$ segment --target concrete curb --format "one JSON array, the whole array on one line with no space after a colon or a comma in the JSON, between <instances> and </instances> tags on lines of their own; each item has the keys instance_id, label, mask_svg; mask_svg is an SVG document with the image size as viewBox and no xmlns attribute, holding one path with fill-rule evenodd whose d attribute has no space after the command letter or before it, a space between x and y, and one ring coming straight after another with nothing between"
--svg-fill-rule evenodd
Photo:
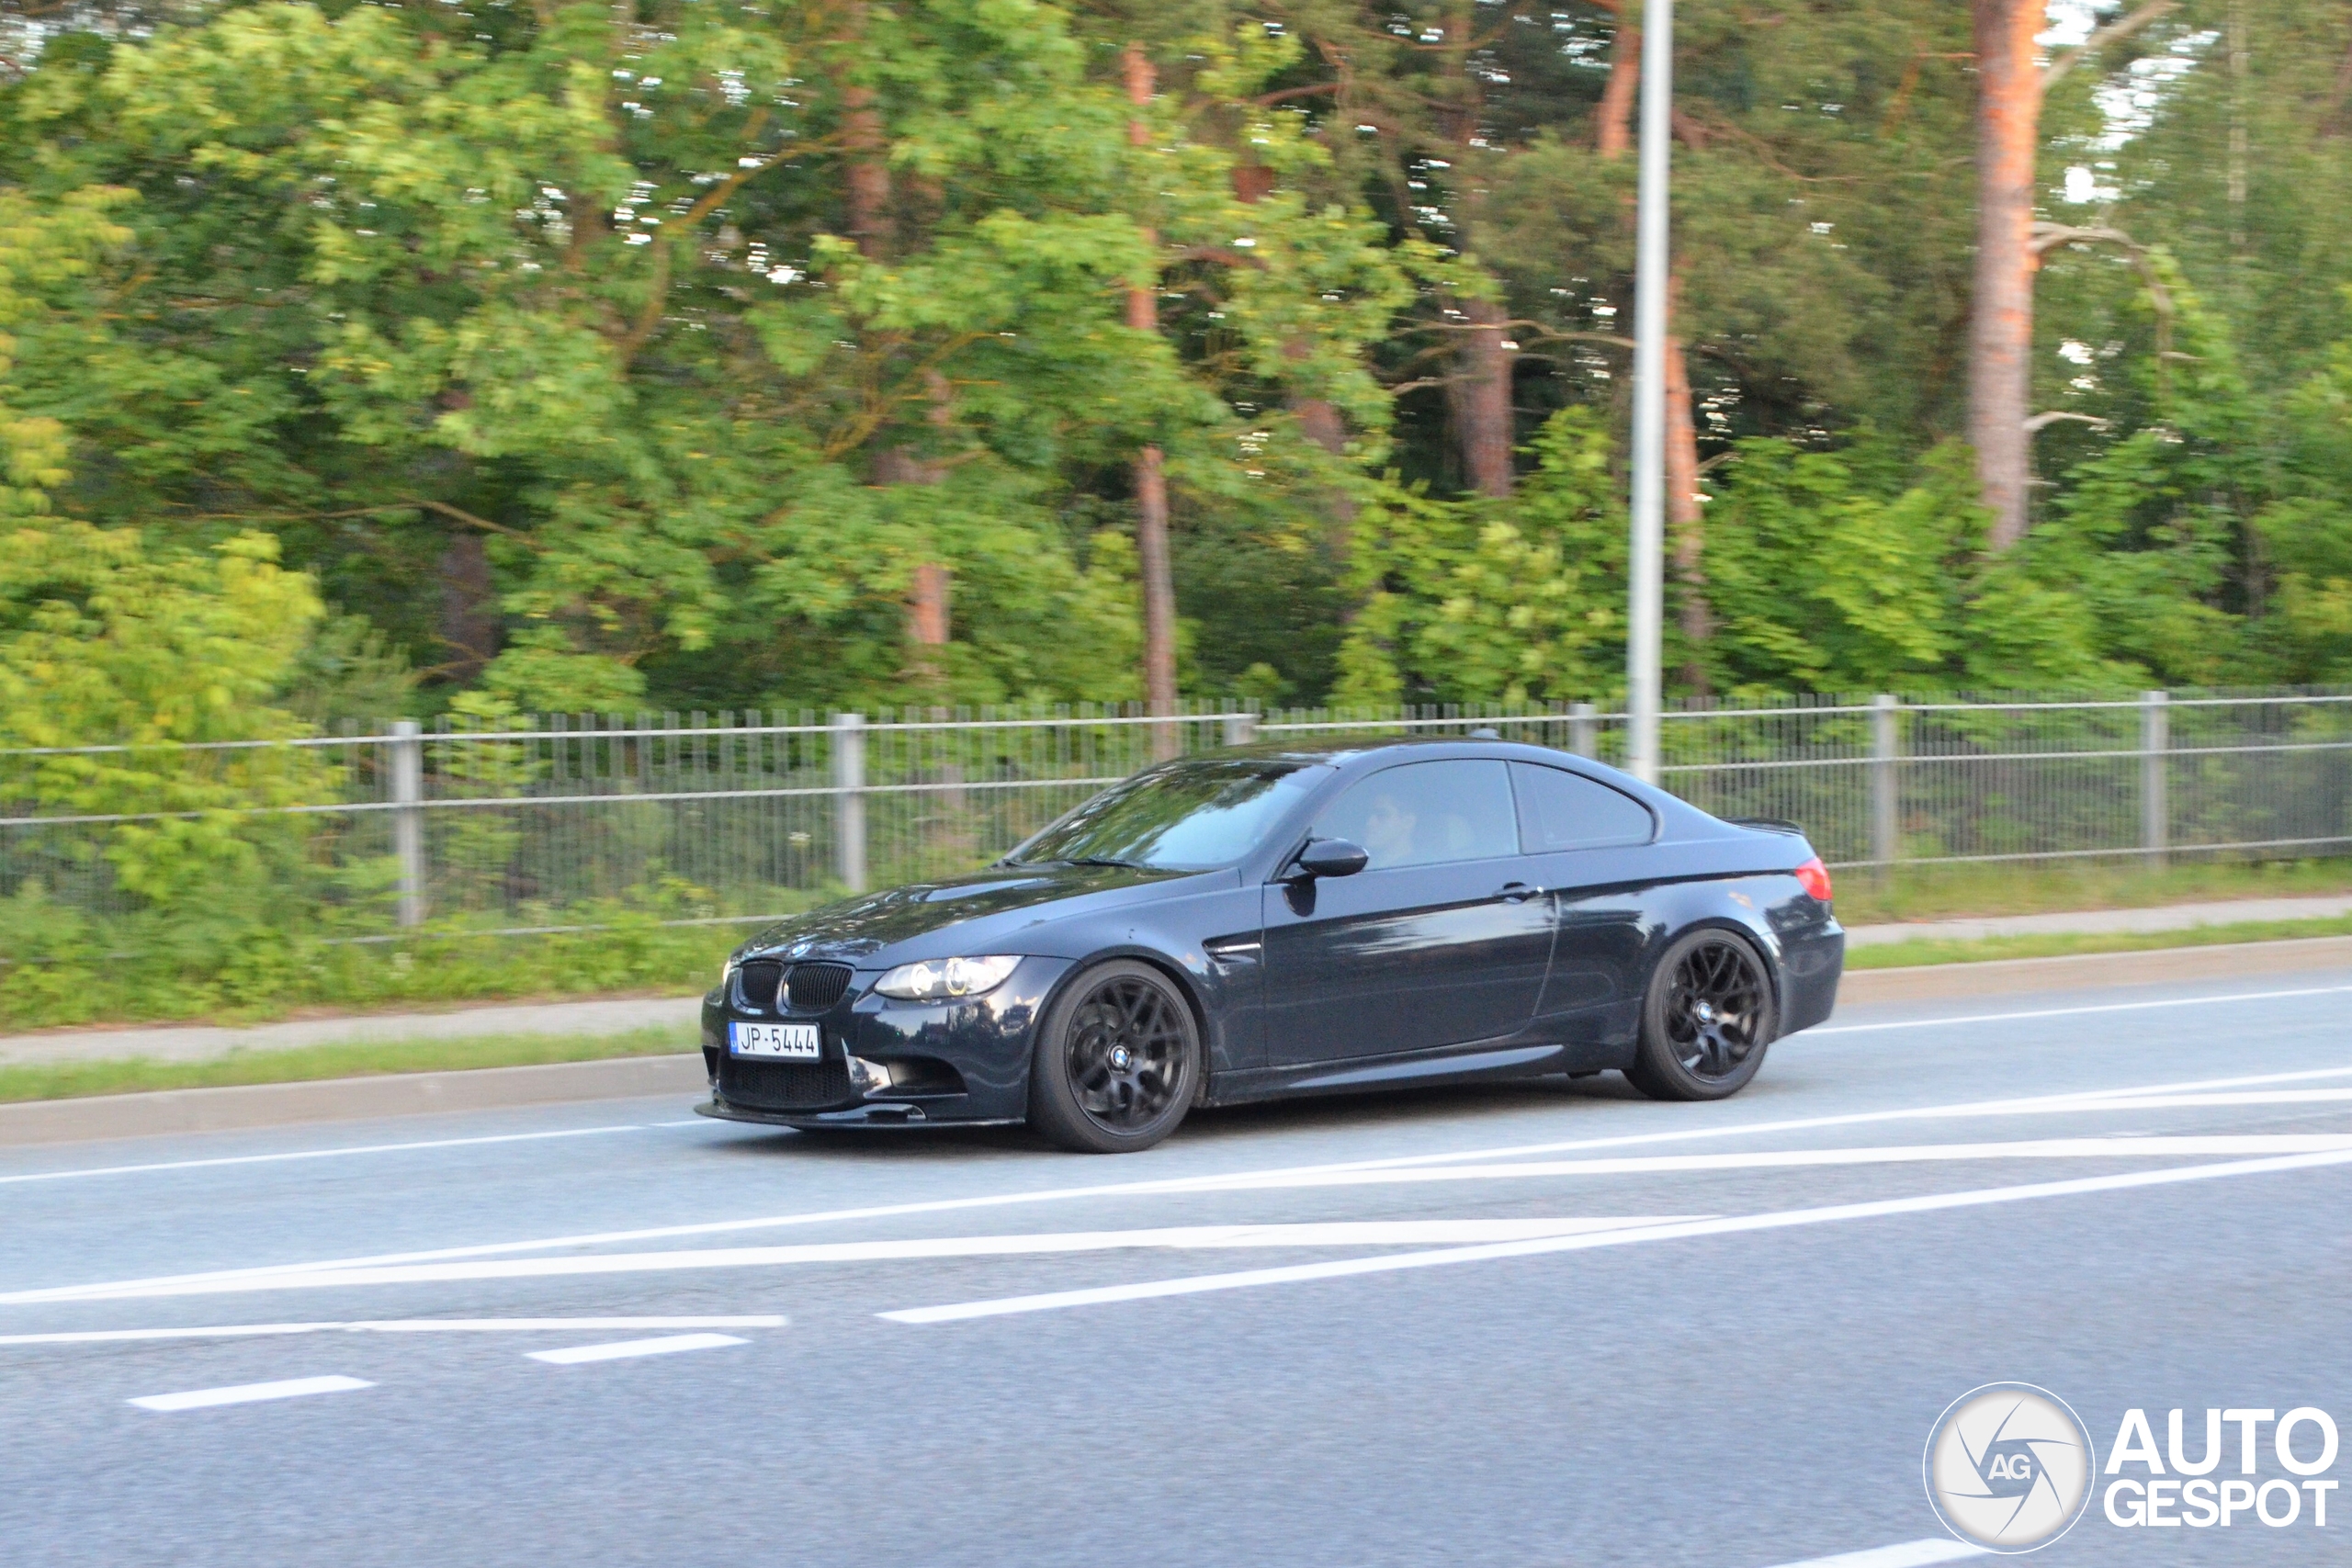
<instances>
[{"instance_id":1,"label":"concrete curb","mask_svg":"<svg viewBox=\"0 0 2352 1568\"><path fill-rule=\"evenodd\" d=\"M707 1085L699 1053L540 1066L356 1077L0 1104L0 1147L494 1109L576 1100L675 1095L682 1113ZM2352 937L2326 937L2182 949L1917 966L1849 973L1840 987L1840 1005L1961 998L2352 968Z\"/></svg>"},{"instance_id":2,"label":"concrete curb","mask_svg":"<svg viewBox=\"0 0 2352 1568\"><path fill-rule=\"evenodd\" d=\"M1841 980L1839 1005L1953 998L2281 974L2316 970L2352 969L2352 937L2337 936L2108 953L1924 965L1849 972Z\"/></svg>"},{"instance_id":3,"label":"concrete curb","mask_svg":"<svg viewBox=\"0 0 2352 1568\"><path fill-rule=\"evenodd\" d=\"M476 1111L567 1101L650 1096L678 1096L680 1116L707 1087L699 1052L548 1065L164 1091L0 1104L0 1147L112 1138L259 1128L289 1123L370 1119L419 1113Z\"/></svg>"}]
</instances>

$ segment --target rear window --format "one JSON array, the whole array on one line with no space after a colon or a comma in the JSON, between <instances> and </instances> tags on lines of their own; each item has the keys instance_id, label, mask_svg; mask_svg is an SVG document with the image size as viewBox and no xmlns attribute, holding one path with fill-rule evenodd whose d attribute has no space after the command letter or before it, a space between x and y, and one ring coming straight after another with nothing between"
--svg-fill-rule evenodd
<instances>
[{"instance_id":1,"label":"rear window","mask_svg":"<svg viewBox=\"0 0 2352 1568\"><path fill-rule=\"evenodd\" d=\"M1523 852L1535 853L1647 842L1654 836L1655 819L1646 807L1611 787L1565 770L1516 761L1510 766L1518 807L1520 836Z\"/></svg>"}]
</instances>

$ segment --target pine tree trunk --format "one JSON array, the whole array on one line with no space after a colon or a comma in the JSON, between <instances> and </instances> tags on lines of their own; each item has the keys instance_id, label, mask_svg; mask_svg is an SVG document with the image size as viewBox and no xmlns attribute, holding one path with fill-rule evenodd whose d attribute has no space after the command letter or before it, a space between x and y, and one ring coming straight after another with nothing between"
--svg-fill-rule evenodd
<instances>
[{"instance_id":1,"label":"pine tree trunk","mask_svg":"<svg viewBox=\"0 0 2352 1568\"><path fill-rule=\"evenodd\" d=\"M842 86L841 142L845 161L844 198L850 235L863 255L871 260L886 259L895 248L897 234L891 209L892 188L886 134L872 89L854 83ZM907 609L907 633L910 648L908 675L922 685L936 686L945 676L938 652L950 640L950 573L943 563L922 559L914 568ZM944 470L911 447L889 445L873 452L870 479L876 486L938 484ZM933 405L929 418L937 425L948 420L944 378L934 370L930 377ZM863 3L852 6L853 34L863 37L866 12Z\"/></svg>"},{"instance_id":2,"label":"pine tree trunk","mask_svg":"<svg viewBox=\"0 0 2352 1568\"><path fill-rule=\"evenodd\" d=\"M502 626L492 569L481 535L469 531L452 534L438 560L436 570L441 591L439 638L449 653L440 669L450 680L463 683L475 678L500 650Z\"/></svg>"},{"instance_id":3,"label":"pine tree trunk","mask_svg":"<svg viewBox=\"0 0 2352 1568\"><path fill-rule=\"evenodd\" d=\"M1513 492L1512 351L1505 346L1507 312L1497 300L1465 299L1461 308L1472 325L1457 333L1456 370L1445 387L1463 462L1465 488L1489 497L1507 498Z\"/></svg>"},{"instance_id":4,"label":"pine tree trunk","mask_svg":"<svg viewBox=\"0 0 2352 1568\"><path fill-rule=\"evenodd\" d=\"M856 82L845 82L841 88L840 145L846 168L844 196L850 236L868 259L886 255L895 238L890 212L891 186L884 130L873 89ZM846 9L846 53L855 51L864 42L867 23L866 0L853 0Z\"/></svg>"},{"instance_id":5,"label":"pine tree trunk","mask_svg":"<svg viewBox=\"0 0 2352 1568\"><path fill-rule=\"evenodd\" d=\"M1174 653L1175 612L1170 551L1168 502L1162 450L1157 445L1144 446L1136 464L1138 564L1143 584L1146 694L1149 712L1155 716L1173 715L1176 700ZM1173 729L1164 735L1155 728L1157 754L1173 754Z\"/></svg>"},{"instance_id":6,"label":"pine tree trunk","mask_svg":"<svg viewBox=\"0 0 2352 1568\"><path fill-rule=\"evenodd\" d=\"M1298 422L1302 434L1331 456L1343 454L1347 436L1344 423L1336 406L1327 400L1293 392L1286 393L1286 404ZM1353 501L1343 492L1334 492L1326 499L1331 525L1327 532L1327 543L1333 559L1344 570L1351 555L1352 525L1357 512ZM1252 205L1272 192L1276 183L1273 170L1261 165L1237 165L1232 174L1232 186L1238 200ZM1297 362L1307 359L1310 351L1305 340L1293 337L1283 345L1285 361Z\"/></svg>"},{"instance_id":7,"label":"pine tree trunk","mask_svg":"<svg viewBox=\"0 0 2352 1568\"><path fill-rule=\"evenodd\" d=\"M1345 451L1346 428L1338 409L1325 399L1292 395L1288 403L1304 434L1328 453L1338 457ZM1335 491L1325 499L1330 525L1327 530L1327 545L1334 561L1344 573L1351 557L1356 508L1351 496Z\"/></svg>"},{"instance_id":8,"label":"pine tree trunk","mask_svg":"<svg viewBox=\"0 0 2352 1568\"><path fill-rule=\"evenodd\" d=\"M1680 292L1679 276L1673 280L1668 303L1668 333L1665 354L1666 443L1665 446L1666 518L1676 576L1682 589L1679 623L1690 654L1682 674L1687 686L1702 696L1712 690L1702 653L1713 634L1713 621L1704 570L1703 494L1700 487L1693 400L1684 346L1676 331Z\"/></svg>"},{"instance_id":9,"label":"pine tree trunk","mask_svg":"<svg viewBox=\"0 0 2352 1568\"><path fill-rule=\"evenodd\" d=\"M1137 556L1144 597L1144 684L1148 712L1155 716L1172 716L1176 706L1175 610L1169 536L1169 514L1163 453L1157 445L1148 445L1140 451L1135 465ZM1131 104L1139 109L1148 103L1157 85L1155 70L1138 44L1128 45L1123 58L1125 83ZM1132 288L1126 296L1126 324L1136 331L1158 331L1156 297L1149 288ZM1175 754L1177 740L1173 726L1154 726L1154 755L1163 758ZM1139 114L1129 121L1129 143L1139 148L1149 144L1149 128ZM1157 245L1157 234L1146 230L1147 243Z\"/></svg>"},{"instance_id":10,"label":"pine tree trunk","mask_svg":"<svg viewBox=\"0 0 2352 1568\"><path fill-rule=\"evenodd\" d=\"M1633 118L1637 96L1642 35L1638 28L1620 22L1613 42L1610 73L1597 111L1596 150L1604 159L1623 155L1633 145Z\"/></svg>"},{"instance_id":11,"label":"pine tree trunk","mask_svg":"<svg viewBox=\"0 0 2352 1568\"><path fill-rule=\"evenodd\" d=\"M1970 348L1969 434L1976 451L1983 500L1994 515L1988 547L1999 553L2022 538L2028 523L2030 447L2025 423L2030 414L2035 258L2031 246L2041 85L2034 56L2034 39L2045 17L2039 0L1975 0L1974 23L1979 84L1977 115L1978 234Z\"/></svg>"},{"instance_id":12,"label":"pine tree trunk","mask_svg":"<svg viewBox=\"0 0 2352 1568\"><path fill-rule=\"evenodd\" d=\"M951 576L945 565L926 560L915 568L909 619L911 637L919 649L943 648L949 640L950 622L949 608Z\"/></svg>"}]
</instances>

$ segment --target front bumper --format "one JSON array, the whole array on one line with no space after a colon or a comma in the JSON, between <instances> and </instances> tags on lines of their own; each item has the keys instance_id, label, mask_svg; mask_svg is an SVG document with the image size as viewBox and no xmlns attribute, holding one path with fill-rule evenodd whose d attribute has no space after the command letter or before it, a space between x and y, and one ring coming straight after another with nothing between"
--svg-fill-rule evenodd
<instances>
[{"instance_id":1,"label":"front bumper","mask_svg":"<svg viewBox=\"0 0 2352 1568\"><path fill-rule=\"evenodd\" d=\"M724 1119L794 1126L891 1125L1017 1122L1025 1119L1032 1033L1055 985L1072 966L1069 960L1027 957L1006 981L981 998L942 1003L906 1002L878 996L870 987L879 970L858 972L842 999L818 1018L821 1054L816 1062L746 1061L728 1055L729 1021L764 1021L777 1016L748 1009L717 991L705 998L701 1014L702 1047L713 1096L699 1112ZM853 1082L847 1059L854 1055L892 1069L892 1085L861 1092Z\"/></svg>"}]
</instances>

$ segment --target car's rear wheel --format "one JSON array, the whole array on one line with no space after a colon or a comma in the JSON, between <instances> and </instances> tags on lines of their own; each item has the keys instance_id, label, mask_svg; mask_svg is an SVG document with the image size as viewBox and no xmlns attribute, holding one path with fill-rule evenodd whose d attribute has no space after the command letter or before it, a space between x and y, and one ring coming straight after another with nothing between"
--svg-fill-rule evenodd
<instances>
[{"instance_id":1,"label":"car's rear wheel","mask_svg":"<svg viewBox=\"0 0 2352 1568\"><path fill-rule=\"evenodd\" d=\"M1637 1089L1653 1099L1680 1100L1716 1100L1735 1094L1754 1077L1774 1036L1777 1019L1770 983L1761 957L1747 941L1724 930L1706 930L1687 934L1669 946L1653 974L1645 1003L1636 1060L1626 1075Z\"/></svg>"},{"instance_id":2,"label":"car's rear wheel","mask_svg":"<svg viewBox=\"0 0 2352 1568\"><path fill-rule=\"evenodd\" d=\"M1120 1153L1149 1148L1180 1125L1193 1100L1202 1069L1200 1032L1190 1006L1170 980L1148 964L1123 960L1102 964L1082 972L1050 1008L1037 1036L1031 1073L1030 1123L1039 1134L1075 1152Z\"/></svg>"}]
</instances>

